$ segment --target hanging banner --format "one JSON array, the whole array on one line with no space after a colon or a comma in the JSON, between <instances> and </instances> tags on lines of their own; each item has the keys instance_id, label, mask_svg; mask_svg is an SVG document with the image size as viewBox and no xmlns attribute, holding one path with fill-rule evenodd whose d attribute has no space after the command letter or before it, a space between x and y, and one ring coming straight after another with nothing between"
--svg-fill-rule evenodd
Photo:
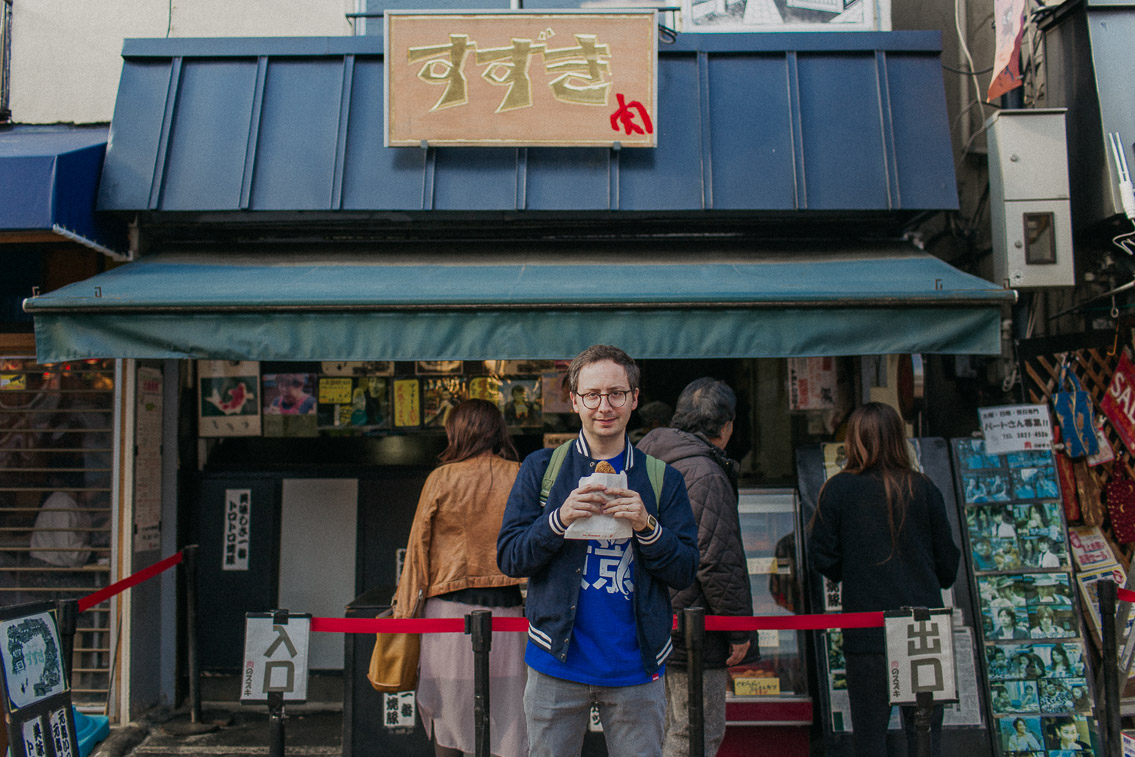
<instances>
[{"instance_id":1,"label":"hanging banner","mask_svg":"<svg viewBox=\"0 0 1135 757\"><path fill-rule=\"evenodd\" d=\"M996 39L995 48L994 74L987 92L987 101L992 101L1009 91L1023 85L1023 81L1020 70L1020 50L1024 34L1025 0L994 0L994 10Z\"/></svg>"},{"instance_id":2,"label":"hanging banner","mask_svg":"<svg viewBox=\"0 0 1135 757\"><path fill-rule=\"evenodd\" d=\"M1126 350L1121 356L1105 396L1100 404L1100 408L1110 421L1129 451L1135 452L1135 369Z\"/></svg>"}]
</instances>

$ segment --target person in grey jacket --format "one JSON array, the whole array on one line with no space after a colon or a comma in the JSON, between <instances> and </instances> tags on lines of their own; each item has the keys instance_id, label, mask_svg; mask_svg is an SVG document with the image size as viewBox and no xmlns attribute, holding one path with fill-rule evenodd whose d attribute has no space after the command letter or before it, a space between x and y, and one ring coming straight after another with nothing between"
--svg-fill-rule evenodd
<instances>
[{"instance_id":1,"label":"person in grey jacket","mask_svg":"<svg viewBox=\"0 0 1135 757\"><path fill-rule=\"evenodd\" d=\"M687 607L704 607L706 615L752 616L752 596L738 518L737 463L726 456L724 450L732 434L736 403L735 394L725 382L706 377L691 382L680 394L670 428L654 429L637 445L639 449L670 464L683 474L698 531L699 563L696 583L685 589L671 592L672 609L680 615ZM750 650L750 636L745 632L708 632L705 639L703 680L704 744L706 757L716 755L725 733L725 699L728 682L726 667L741 663ZM667 707L667 728L663 750L665 757L686 757L689 753L688 688L689 682L684 639L678 630L673 632L674 650L666 679Z\"/></svg>"}]
</instances>

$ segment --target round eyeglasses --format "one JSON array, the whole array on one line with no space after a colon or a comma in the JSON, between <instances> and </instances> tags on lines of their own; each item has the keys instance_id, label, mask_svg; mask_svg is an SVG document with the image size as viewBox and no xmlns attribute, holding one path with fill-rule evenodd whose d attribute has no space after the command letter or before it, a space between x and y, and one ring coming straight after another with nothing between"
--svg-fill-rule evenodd
<instances>
[{"instance_id":1,"label":"round eyeglasses","mask_svg":"<svg viewBox=\"0 0 1135 757\"><path fill-rule=\"evenodd\" d=\"M613 408L618 408L623 406L631 393L629 390L617 390L607 393L590 392L583 394L577 394L584 406L589 409L597 409L605 396L608 400L609 405Z\"/></svg>"}]
</instances>

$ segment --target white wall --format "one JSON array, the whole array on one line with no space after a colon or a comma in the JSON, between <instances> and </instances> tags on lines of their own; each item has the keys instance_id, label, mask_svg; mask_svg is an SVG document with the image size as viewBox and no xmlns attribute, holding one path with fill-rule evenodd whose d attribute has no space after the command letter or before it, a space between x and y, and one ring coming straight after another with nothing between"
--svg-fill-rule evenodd
<instances>
[{"instance_id":1,"label":"white wall","mask_svg":"<svg viewBox=\"0 0 1135 757\"><path fill-rule=\"evenodd\" d=\"M26 124L110 122L122 66L121 51L125 37L340 36L353 34L345 14L356 10L356 0L116 0L104 3L80 3L73 0L21 0L13 4L10 105L13 122Z\"/></svg>"}]
</instances>

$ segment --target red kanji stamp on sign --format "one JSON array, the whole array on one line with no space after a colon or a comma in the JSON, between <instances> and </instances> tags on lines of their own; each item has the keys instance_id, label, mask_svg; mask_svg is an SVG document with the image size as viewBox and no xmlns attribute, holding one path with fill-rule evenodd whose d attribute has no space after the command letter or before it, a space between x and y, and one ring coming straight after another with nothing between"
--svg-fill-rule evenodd
<instances>
[{"instance_id":1,"label":"red kanji stamp on sign","mask_svg":"<svg viewBox=\"0 0 1135 757\"><path fill-rule=\"evenodd\" d=\"M621 126L625 131L627 135L636 134L653 134L653 125L646 108L638 101L625 102L624 94L616 94L619 107L610 117L612 130L619 131ZM643 122L642 128L635 122L635 115L632 108L637 111Z\"/></svg>"}]
</instances>

